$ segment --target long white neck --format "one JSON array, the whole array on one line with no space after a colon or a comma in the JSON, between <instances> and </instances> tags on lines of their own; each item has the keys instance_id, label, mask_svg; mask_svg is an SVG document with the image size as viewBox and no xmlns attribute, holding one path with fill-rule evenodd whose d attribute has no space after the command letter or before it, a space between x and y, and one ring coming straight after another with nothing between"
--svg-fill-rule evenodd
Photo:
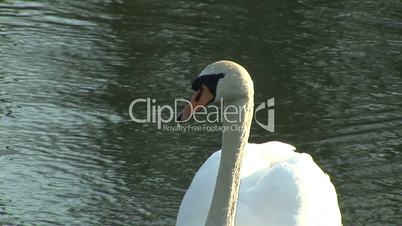
<instances>
[{"instance_id":1,"label":"long white neck","mask_svg":"<svg viewBox=\"0 0 402 226\"><path fill-rule=\"evenodd\" d=\"M223 132L222 150L219 168L214 192L206 223L205 226L234 226L235 220L237 203L240 185L240 172L244 151L244 146L248 141L253 114L253 95L249 96L249 97L224 104L225 108L230 105L238 107L242 107L242 111L237 114L226 114L224 117L223 125L227 130ZM233 112L232 108L229 112Z\"/></svg>"}]
</instances>

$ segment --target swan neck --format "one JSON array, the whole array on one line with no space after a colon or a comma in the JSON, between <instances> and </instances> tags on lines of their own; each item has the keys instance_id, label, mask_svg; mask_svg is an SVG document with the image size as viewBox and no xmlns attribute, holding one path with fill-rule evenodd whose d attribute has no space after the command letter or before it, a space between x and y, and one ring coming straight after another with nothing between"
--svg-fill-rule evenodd
<instances>
[{"instance_id":1,"label":"swan neck","mask_svg":"<svg viewBox=\"0 0 402 226\"><path fill-rule=\"evenodd\" d=\"M224 126L222 146L222 150L216 183L214 192L206 223L206 226L234 226L235 220L237 203L240 186L240 173L241 165L244 154L244 149L245 145L248 141L253 113L253 97L251 97L234 101L229 103L224 103L224 107L227 113L224 114L223 126ZM238 114L236 114L234 108L238 108Z\"/></svg>"}]
</instances>

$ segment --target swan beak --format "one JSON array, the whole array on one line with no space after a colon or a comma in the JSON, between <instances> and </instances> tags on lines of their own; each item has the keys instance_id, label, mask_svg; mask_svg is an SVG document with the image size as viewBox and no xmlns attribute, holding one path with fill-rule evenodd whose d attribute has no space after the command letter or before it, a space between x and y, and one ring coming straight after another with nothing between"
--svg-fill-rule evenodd
<instances>
[{"instance_id":1,"label":"swan beak","mask_svg":"<svg viewBox=\"0 0 402 226\"><path fill-rule=\"evenodd\" d=\"M213 94L210 91L207 87L203 84L200 90L195 91L193 95L189 104L181 111L177 117L177 121L181 122L186 121L190 119L194 112L201 110L203 106L205 106L211 102L214 98Z\"/></svg>"}]
</instances>

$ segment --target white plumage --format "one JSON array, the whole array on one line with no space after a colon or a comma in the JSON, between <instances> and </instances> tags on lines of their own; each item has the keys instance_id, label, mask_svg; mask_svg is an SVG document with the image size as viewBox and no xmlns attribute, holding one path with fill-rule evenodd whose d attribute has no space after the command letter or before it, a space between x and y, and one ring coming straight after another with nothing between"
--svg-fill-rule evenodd
<instances>
[{"instance_id":1,"label":"white plumage","mask_svg":"<svg viewBox=\"0 0 402 226\"><path fill-rule=\"evenodd\" d=\"M319 168L308 154L295 152L295 147L281 142L269 142L261 144L246 144L245 149L245 155L243 159L241 170L241 181L236 216L235 226L341 226L341 219L335 190L328 176ZM203 226L206 220L214 189L220 159L221 151L217 151L203 164L195 176L182 202L178 215L177 226Z\"/></svg>"},{"instance_id":2,"label":"white plumage","mask_svg":"<svg viewBox=\"0 0 402 226\"><path fill-rule=\"evenodd\" d=\"M182 202L177 219L177 226L341 226L341 215L339 210L336 191L328 176L319 167L308 154L295 152L295 147L281 142L269 142L261 144L247 144L253 116L254 96L253 82L248 72L242 66L230 61L219 61L207 66L193 85L194 93L191 103L196 106L206 105L214 100L224 99L224 108L239 107L243 110L233 114L223 113L223 125L226 129L234 126L240 130L224 130L222 134L222 150L215 153L204 163L195 176ZM179 118L188 119L192 113L192 108L187 106Z\"/></svg>"}]
</instances>

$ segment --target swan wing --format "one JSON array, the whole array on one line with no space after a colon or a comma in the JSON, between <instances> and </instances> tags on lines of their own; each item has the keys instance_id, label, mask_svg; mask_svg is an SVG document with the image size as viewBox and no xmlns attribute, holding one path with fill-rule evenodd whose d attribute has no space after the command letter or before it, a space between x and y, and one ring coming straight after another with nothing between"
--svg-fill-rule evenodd
<instances>
[{"instance_id":1,"label":"swan wing","mask_svg":"<svg viewBox=\"0 0 402 226\"><path fill-rule=\"evenodd\" d=\"M341 226L341 219L335 189L327 175L315 164L310 155L296 152L293 146L280 142L269 142L261 144L247 144L241 171L241 181L236 220L236 226L318 226ZM203 226L206 220L216 181L221 151L217 151L207 159L196 174L182 201L177 220L177 226Z\"/></svg>"},{"instance_id":2,"label":"swan wing","mask_svg":"<svg viewBox=\"0 0 402 226\"><path fill-rule=\"evenodd\" d=\"M218 170L221 155L221 151L216 151L218 152L213 153L200 168L194 177L190 185L190 186L186 192L181 204L176 222L176 226L204 226L212 199L213 193L216 181Z\"/></svg>"},{"instance_id":3,"label":"swan wing","mask_svg":"<svg viewBox=\"0 0 402 226\"><path fill-rule=\"evenodd\" d=\"M237 226L251 225L258 226L341 226L341 218L335 189L329 178L313 160L309 154L295 152L294 146L279 142L268 142L263 144L249 144L242 171L246 172L242 178L238 203L236 221ZM256 169L253 165L256 160L266 162L266 167Z\"/></svg>"}]
</instances>

